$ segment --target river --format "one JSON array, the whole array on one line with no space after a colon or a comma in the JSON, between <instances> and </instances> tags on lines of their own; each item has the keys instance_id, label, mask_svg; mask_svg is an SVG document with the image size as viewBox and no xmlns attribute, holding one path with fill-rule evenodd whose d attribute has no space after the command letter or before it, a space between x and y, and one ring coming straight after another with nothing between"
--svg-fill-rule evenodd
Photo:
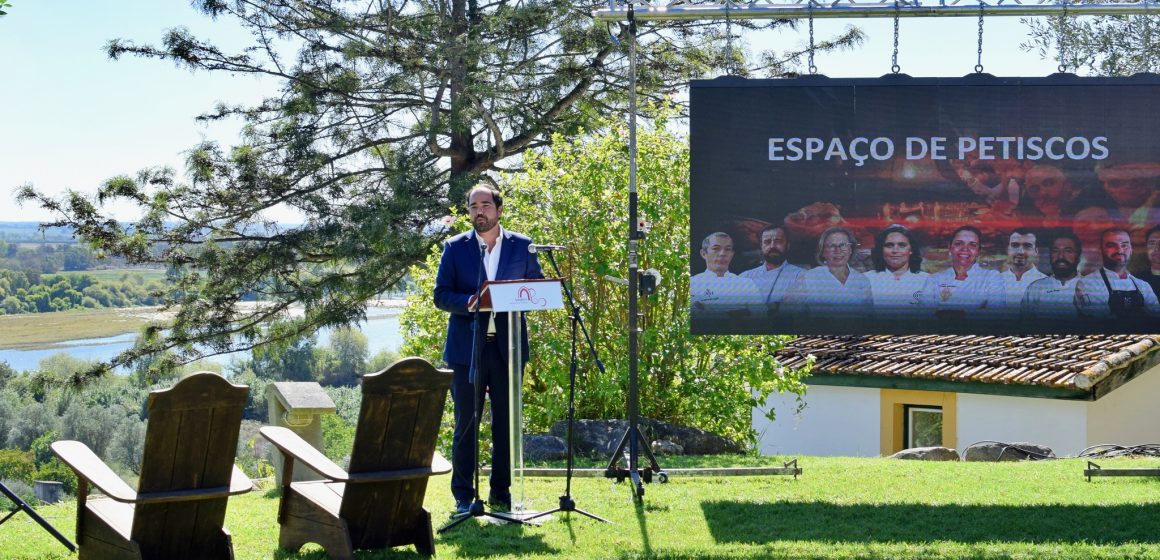
<instances>
[{"instance_id":1,"label":"river","mask_svg":"<svg viewBox=\"0 0 1160 560\"><path fill-rule=\"evenodd\" d=\"M49 344L39 348L12 350L0 350L0 361L4 361L17 371L29 371L37 368L41 360L58 353L66 353L80 360L106 360L131 347L136 337L136 333L127 333L119 335L101 338L79 339ZM400 329L399 315L402 309L396 308L369 307L367 311L367 320L356 326L367 336L369 357L383 350L398 351L403 341ZM228 364L234 357L245 358L249 356L248 352L237 353L214 356L206 359L215 363ZM324 329L319 332L318 346L328 345L331 329Z\"/></svg>"}]
</instances>

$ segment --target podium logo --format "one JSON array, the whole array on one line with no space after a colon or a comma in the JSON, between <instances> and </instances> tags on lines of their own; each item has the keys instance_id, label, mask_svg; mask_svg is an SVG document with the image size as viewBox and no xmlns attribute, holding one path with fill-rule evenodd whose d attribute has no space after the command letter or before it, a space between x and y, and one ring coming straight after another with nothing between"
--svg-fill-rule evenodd
<instances>
[{"instance_id":1,"label":"podium logo","mask_svg":"<svg viewBox=\"0 0 1160 560\"><path fill-rule=\"evenodd\" d=\"M525 285L520 287L517 292L517 297L513 303L526 303L546 308L547 302L546 298L536 297L536 290Z\"/></svg>"}]
</instances>

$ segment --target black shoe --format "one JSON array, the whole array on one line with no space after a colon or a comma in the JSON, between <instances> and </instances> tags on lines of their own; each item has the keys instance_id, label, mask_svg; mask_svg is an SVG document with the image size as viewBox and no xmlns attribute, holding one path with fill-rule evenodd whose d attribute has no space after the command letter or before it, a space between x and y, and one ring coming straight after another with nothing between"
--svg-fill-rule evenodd
<instances>
[{"instance_id":1,"label":"black shoe","mask_svg":"<svg viewBox=\"0 0 1160 560\"><path fill-rule=\"evenodd\" d=\"M503 496L491 495L488 500L488 505L493 512L504 513L511 512L512 510L511 500L510 496Z\"/></svg>"},{"instance_id":2,"label":"black shoe","mask_svg":"<svg viewBox=\"0 0 1160 560\"><path fill-rule=\"evenodd\" d=\"M458 515L469 514L472 503L471 501L461 501L457 500L456 502L455 513L452 515Z\"/></svg>"}]
</instances>

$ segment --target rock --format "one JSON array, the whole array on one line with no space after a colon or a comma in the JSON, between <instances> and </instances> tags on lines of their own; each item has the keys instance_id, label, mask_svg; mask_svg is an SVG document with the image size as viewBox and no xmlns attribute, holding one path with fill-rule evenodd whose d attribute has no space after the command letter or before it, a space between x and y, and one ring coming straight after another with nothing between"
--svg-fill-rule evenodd
<instances>
[{"instance_id":1,"label":"rock","mask_svg":"<svg viewBox=\"0 0 1160 560\"><path fill-rule=\"evenodd\" d=\"M735 453L744 453L742 445L721 436L696 428L667 423L641 417L639 428L646 441L663 441L672 443L682 448L685 455L692 455ZM597 456L609 456L616 449L624 435L628 425L627 420L576 420L574 427L575 452L580 455ZM567 421L559 421L551 427L550 434L562 438L566 437Z\"/></svg>"},{"instance_id":2,"label":"rock","mask_svg":"<svg viewBox=\"0 0 1160 560\"><path fill-rule=\"evenodd\" d=\"M731 440L701 429L651 420L647 420L651 429L651 437L655 439L669 441L683 447L685 455L727 454L739 454L745 451L741 445Z\"/></svg>"},{"instance_id":3,"label":"rock","mask_svg":"<svg viewBox=\"0 0 1160 560\"><path fill-rule=\"evenodd\" d=\"M573 437L574 451L577 455L592 456L610 456L624 435L628 422L623 420L590 420L580 419L575 421L573 429ZM566 442L567 432L567 421L559 421L551 427L550 434Z\"/></svg>"},{"instance_id":4,"label":"rock","mask_svg":"<svg viewBox=\"0 0 1160 560\"><path fill-rule=\"evenodd\" d=\"M650 446L652 451L658 455L680 455L684 453L684 448L677 444L669 441L661 440L651 442Z\"/></svg>"},{"instance_id":5,"label":"rock","mask_svg":"<svg viewBox=\"0 0 1160 560\"><path fill-rule=\"evenodd\" d=\"M1053 450L1045 446L1026 442L1007 443L995 442L980 442L969 447L964 451L963 458L966 461L994 462L999 461L1015 461L1032 459L1055 458Z\"/></svg>"},{"instance_id":6,"label":"rock","mask_svg":"<svg viewBox=\"0 0 1160 560\"><path fill-rule=\"evenodd\" d=\"M905 449L890 456L888 458L911 460L940 461L959 461L960 457L956 450L944 447L922 447L918 448Z\"/></svg>"},{"instance_id":7,"label":"rock","mask_svg":"<svg viewBox=\"0 0 1160 560\"><path fill-rule=\"evenodd\" d=\"M566 442L561 438L552 435L542 434L523 435L524 460L558 460L567 458L567 449Z\"/></svg>"}]
</instances>

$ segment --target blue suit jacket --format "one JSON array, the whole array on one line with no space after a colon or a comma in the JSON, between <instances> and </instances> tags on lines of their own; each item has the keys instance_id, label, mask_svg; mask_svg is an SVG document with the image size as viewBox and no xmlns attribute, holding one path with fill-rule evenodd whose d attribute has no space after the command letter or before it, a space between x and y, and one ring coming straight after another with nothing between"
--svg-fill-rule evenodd
<instances>
[{"instance_id":1,"label":"blue suit jacket","mask_svg":"<svg viewBox=\"0 0 1160 560\"><path fill-rule=\"evenodd\" d=\"M450 312L443 358L447 364L470 365L472 361L473 330L472 319L474 315L467 310L467 302L477 291L481 265L480 242L473 230L454 236L445 242L434 288L434 302L439 309ZM535 254L529 253L530 238L504 229L500 258L495 280L539 279L544 277ZM503 360L508 361L508 318L506 313L497 313L495 322ZM529 353L526 320L522 324L522 354L526 363ZM486 328L488 313L482 313L482 328Z\"/></svg>"}]
</instances>

